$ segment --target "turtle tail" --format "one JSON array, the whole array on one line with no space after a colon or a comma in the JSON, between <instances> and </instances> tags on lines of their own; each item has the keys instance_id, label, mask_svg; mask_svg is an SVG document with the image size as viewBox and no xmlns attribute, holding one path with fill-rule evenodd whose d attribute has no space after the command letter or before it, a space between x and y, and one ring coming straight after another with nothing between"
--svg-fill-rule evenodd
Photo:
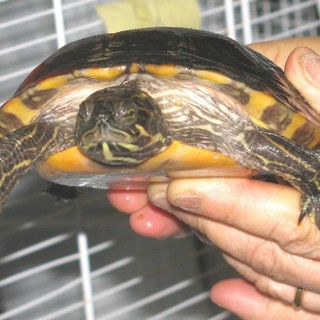
<instances>
[{"instance_id":1,"label":"turtle tail","mask_svg":"<svg viewBox=\"0 0 320 320\"><path fill-rule=\"evenodd\" d=\"M34 162L40 159L58 151L60 149L63 142L63 133L60 127L55 124L41 123L35 123L20 128L10 133L0 140L0 208L1 208L14 186L22 176L31 166Z\"/></svg>"}]
</instances>

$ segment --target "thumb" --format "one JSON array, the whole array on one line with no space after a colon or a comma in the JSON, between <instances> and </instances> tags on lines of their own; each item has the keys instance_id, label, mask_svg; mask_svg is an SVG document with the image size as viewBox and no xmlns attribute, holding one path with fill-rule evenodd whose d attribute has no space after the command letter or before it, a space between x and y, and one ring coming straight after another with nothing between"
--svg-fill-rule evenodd
<instances>
[{"instance_id":1,"label":"thumb","mask_svg":"<svg viewBox=\"0 0 320 320\"><path fill-rule=\"evenodd\" d=\"M320 113L320 56L316 54L313 50L305 47L298 47L292 51L287 60L285 67L285 74L288 79L297 89L308 102L311 106L316 112Z\"/></svg>"}]
</instances>

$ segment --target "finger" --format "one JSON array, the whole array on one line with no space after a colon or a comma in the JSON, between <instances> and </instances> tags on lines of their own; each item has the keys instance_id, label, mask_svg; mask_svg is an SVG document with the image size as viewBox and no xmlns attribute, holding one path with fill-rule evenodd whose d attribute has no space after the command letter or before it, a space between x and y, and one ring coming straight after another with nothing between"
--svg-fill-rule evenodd
<instances>
[{"instance_id":1,"label":"finger","mask_svg":"<svg viewBox=\"0 0 320 320\"><path fill-rule=\"evenodd\" d=\"M107 197L111 205L112 205L120 211L124 213L126 213L130 214L139 210L147 205L148 201L148 199L145 191L135 190L128 190L124 191L116 190L109 190L107 193Z\"/></svg>"},{"instance_id":2,"label":"finger","mask_svg":"<svg viewBox=\"0 0 320 320\"><path fill-rule=\"evenodd\" d=\"M317 52L320 52L320 42L318 37L305 37L303 38L292 38L281 40L269 41L251 44L248 46L255 50L259 52L267 57L283 69L284 69L287 59L289 55L295 48L303 46L308 47L312 49Z\"/></svg>"},{"instance_id":3,"label":"finger","mask_svg":"<svg viewBox=\"0 0 320 320\"><path fill-rule=\"evenodd\" d=\"M111 204L120 211L124 213L130 214L130 225L134 232L135 232L142 236L156 238L166 238L170 236L175 237L183 237L190 231L180 220L168 213L148 203L147 195L145 191L139 191L131 190L127 191L109 190L107 194L108 199Z\"/></svg>"},{"instance_id":4,"label":"finger","mask_svg":"<svg viewBox=\"0 0 320 320\"><path fill-rule=\"evenodd\" d=\"M201 211L197 215L180 210L170 205L165 197L161 199L160 205L164 208L171 210L175 215L191 226L201 231L214 243L223 250L243 262L252 266L256 271L269 276L278 281L289 283L295 286L307 287L317 291L320 287L320 281L313 276L319 268L319 261L288 253L287 247L299 254L301 250L304 254L315 258L317 251L319 259L319 242L313 243L313 236L309 241L308 234L303 237L307 240L299 242L297 237L290 235L297 243L286 242L286 247L282 248L275 242L266 240L270 237L283 244L275 235L288 238L287 231L278 231L277 219L275 219L275 225L269 222L260 211L264 211L258 202L262 200L262 204L265 205L266 199L258 192L252 200L247 194L251 194L251 190L241 189L243 194L225 189L221 183L225 183L228 188L238 186L239 182L248 181L241 179L202 179L187 182L188 190L183 184L183 179L172 184L177 193L182 193L184 197L191 194L191 211ZM272 203L280 194L279 205L274 204L270 207L276 210L276 218L279 219L277 210L282 208L282 200L286 198L285 192L277 190L280 186L269 184L264 182L250 181L250 186L254 182L252 193L256 191L260 188L262 193L266 191L269 198L268 190L273 192ZM153 191L149 190L148 195L159 204L159 194L155 192L156 197L152 195ZM300 227L296 227L289 232L300 234ZM255 235L256 229L260 229L264 237ZM309 222L310 226L314 228L318 237L320 235L317 228ZM222 199L221 190L228 195L226 199ZM170 190L170 184L166 194L170 200ZM203 203L199 205L198 198L202 196ZM234 202L230 203L230 195L234 195ZM282 187L287 191L296 192L290 188ZM277 192L267 189L272 187L276 187ZM286 207L290 209L290 196ZM212 188L212 183L217 183L216 189ZM301 268L308 271L301 275ZM251 224L245 220L257 220ZM238 229L240 224L245 231ZM248 230L247 223L253 228ZM236 209L229 206L237 205ZM223 201L222 205L217 203ZM209 184L209 188L204 183ZM198 195L195 200L194 195ZM254 204L258 205L250 208ZM300 282L296 283L297 278ZM258 189L255 183L259 185ZM246 202L241 197L245 198Z\"/></svg>"},{"instance_id":5,"label":"finger","mask_svg":"<svg viewBox=\"0 0 320 320\"><path fill-rule=\"evenodd\" d=\"M195 229L206 235L209 240L231 256L240 261L245 265L250 265L255 272L265 275L277 282L281 282L290 284L295 287L301 287L308 288L316 292L320 291L320 278L313 276L318 273L319 265L319 261L312 259L307 259L298 255L293 255L282 249L276 242L267 240L224 223L225 222L219 222L205 216L192 214L176 208L171 208L172 212L183 221ZM301 273L301 269L308 271Z\"/></svg>"},{"instance_id":6,"label":"finger","mask_svg":"<svg viewBox=\"0 0 320 320\"><path fill-rule=\"evenodd\" d=\"M310 49L301 47L294 50L293 51L288 58L285 68L285 72L287 77L291 83L295 86L314 109L319 113L320 111L320 58L315 52Z\"/></svg>"},{"instance_id":7,"label":"finger","mask_svg":"<svg viewBox=\"0 0 320 320\"><path fill-rule=\"evenodd\" d=\"M320 233L317 227L306 217L298 227L297 223L299 214L299 206L300 194L295 190L288 187L255 180L227 178L229 179L196 179L190 180L186 179L176 180L170 183L167 190L167 196L170 203L166 202L159 203L162 195L157 193L157 188L147 190L151 201L165 210L173 210L172 206L181 208L189 212L196 213L234 227L263 239L275 240L283 250L295 254L299 254L305 257L316 259L320 259ZM187 216L177 216L186 222Z\"/></svg>"},{"instance_id":8,"label":"finger","mask_svg":"<svg viewBox=\"0 0 320 320\"><path fill-rule=\"evenodd\" d=\"M249 320L263 319L270 320L281 320L285 319L306 320L314 320L319 319L319 314L308 312L304 310L298 310L293 308L289 305L273 299L267 296L256 289L253 284L241 279L229 279L220 282L213 287L211 291L211 298L214 302L237 315L242 319Z\"/></svg>"},{"instance_id":9,"label":"finger","mask_svg":"<svg viewBox=\"0 0 320 320\"><path fill-rule=\"evenodd\" d=\"M293 285L289 285L285 283L273 280L272 278L261 274L249 266L227 254L223 254L226 261L248 280L254 284L257 289L269 296L287 303L292 305L296 294L297 288L300 284ZM302 308L303 308L312 312L320 312L320 294L311 291L308 289L304 290L302 298Z\"/></svg>"},{"instance_id":10,"label":"finger","mask_svg":"<svg viewBox=\"0 0 320 320\"><path fill-rule=\"evenodd\" d=\"M167 212L149 204L137 211L131 214L130 219L130 225L133 230L140 235L146 237L150 237L159 239L163 239L169 237L174 237L178 238L186 236L190 231L188 227L174 216Z\"/></svg>"}]
</instances>

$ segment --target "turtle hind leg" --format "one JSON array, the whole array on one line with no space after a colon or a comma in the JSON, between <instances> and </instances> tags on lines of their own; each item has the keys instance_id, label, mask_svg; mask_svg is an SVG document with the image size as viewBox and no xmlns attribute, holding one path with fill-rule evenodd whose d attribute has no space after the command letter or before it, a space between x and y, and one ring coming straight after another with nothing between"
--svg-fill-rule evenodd
<instances>
[{"instance_id":1,"label":"turtle hind leg","mask_svg":"<svg viewBox=\"0 0 320 320\"><path fill-rule=\"evenodd\" d=\"M45 188L44 192L47 194L56 198L58 202L62 201L66 201L78 198L82 194L86 191L90 189L89 188L81 187L68 186L57 184L53 182L47 182L46 188Z\"/></svg>"},{"instance_id":2,"label":"turtle hind leg","mask_svg":"<svg viewBox=\"0 0 320 320\"><path fill-rule=\"evenodd\" d=\"M18 129L10 133L0 140L0 206L3 205L15 185L25 172L30 168L33 163L39 159L57 151L61 146L64 141L62 131L59 126L54 124L42 123L34 123Z\"/></svg>"}]
</instances>

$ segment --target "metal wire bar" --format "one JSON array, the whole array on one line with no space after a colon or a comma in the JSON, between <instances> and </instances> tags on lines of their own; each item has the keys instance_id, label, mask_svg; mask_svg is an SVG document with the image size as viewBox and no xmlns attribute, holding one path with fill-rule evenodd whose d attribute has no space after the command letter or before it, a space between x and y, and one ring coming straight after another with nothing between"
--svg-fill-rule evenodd
<instances>
[{"instance_id":1,"label":"metal wire bar","mask_svg":"<svg viewBox=\"0 0 320 320\"><path fill-rule=\"evenodd\" d=\"M24 42L14 46L9 47L5 49L0 50L0 56L4 56L3 55L15 53L15 52L25 50L38 45L42 43L48 42L52 40L56 39L56 34L51 34L44 37L41 37L30 41Z\"/></svg>"},{"instance_id":2,"label":"metal wire bar","mask_svg":"<svg viewBox=\"0 0 320 320\"><path fill-rule=\"evenodd\" d=\"M119 317L129 313L136 309L146 305L152 302L158 301L158 300L185 289L201 279L207 277L213 270L209 270L193 277L180 282L173 285L157 292L131 304L122 307L122 308L108 314L107 316L99 318L98 320L102 320L119 319ZM142 277L136 277L137 280Z\"/></svg>"},{"instance_id":3,"label":"metal wire bar","mask_svg":"<svg viewBox=\"0 0 320 320\"><path fill-rule=\"evenodd\" d=\"M78 200L74 200L75 208L75 213L76 211L78 229L77 240L79 254L80 272L82 281L82 289L84 305L84 311L86 320L95 320L95 315L93 299L93 294L91 276L90 258L89 253L88 242L87 235L85 229L85 225L83 221L83 214Z\"/></svg>"},{"instance_id":4,"label":"metal wire bar","mask_svg":"<svg viewBox=\"0 0 320 320\"><path fill-rule=\"evenodd\" d=\"M25 16L2 23L0 23L0 29L10 28L16 25L22 25L27 22L35 22L36 19L51 15L52 13L53 15L53 9L47 9L49 10L40 11L40 12Z\"/></svg>"},{"instance_id":5,"label":"metal wire bar","mask_svg":"<svg viewBox=\"0 0 320 320\"><path fill-rule=\"evenodd\" d=\"M62 4L61 0L53 0L54 15L55 27L57 39L57 47L59 48L66 44L66 38L64 22L64 15L63 11Z\"/></svg>"},{"instance_id":6,"label":"metal wire bar","mask_svg":"<svg viewBox=\"0 0 320 320\"><path fill-rule=\"evenodd\" d=\"M315 22L311 22L307 25L305 25L299 26L283 32L281 32L272 36L264 38L265 41L271 40L282 39L284 38L296 36L298 34L305 31L310 30L310 27L315 28L316 28L320 27L320 21L313 21Z\"/></svg>"},{"instance_id":7,"label":"metal wire bar","mask_svg":"<svg viewBox=\"0 0 320 320\"><path fill-rule=\"evenodd\" d=\"M236 40L237 36L236 35L236 31L235 24L236 26L235 20L234 9L234 5L233 0L226 0L225 3L225 13L226 19L227 35L231 38L235 40Z\"/></svg>"},{"instance_id":8,"label":"metal wire bar","mask_svg":"<svg viewBox=\"0 0 320 320\"><path fill-rule=\"evenodd\" d=\"M178 312L185 309L189 308L198 303L208 299L209 297L209 292L203 292L183 301L182 302L177 304L170 308L165 310L160 313L154 315L147 320L157 320L168 319L169 315L171 317Z\"/></svg>"},{"instance_id":9,"label":"metal wire bar","mask_svg":"<svg viewBox=\"0 0 320 320\"><path fill-rule=\"evenodd\" d=\"M277 10L272 12L266 13L260 16L252 17L251 21L252 25L261 24L265 23L264 22L272 20L279 17L284 18L290 14L291 13L296 13L296 12L305 10L314 6L314 0L308 0L310 1L305 1L298 4L292 5L282 6L282 0L280 3L281 7ZM314 27L310 26L310 30Z\"/></svg>"},{"instance_id":10,"label":"metal wire bar","mask_svg":"<svg viewBox=\"0 0 320 320\"><path fill-rule=\"evenodd\" d=\"M250 1L248 0L241 0L241 12L243 28L243 43L246 44L250 43L253 41L252 34L251 15L250 10Z\"/></svg>"},{"instance_id":11,"label":"metal wire bar","mask_svg":"<svg viewBox=\"0 0 320 320\"><path fill-rule=\"evenodd\" d=\"M64 234L53 237L45 240L46 241L39 242L35 244L22 249L1 258L0 259L0 265L4 265L5 264L22 258L28 256L28 255L37 253L39 251L43 250L60 243L66 241L66 240L71 238L74 234L72 233L68 233L70 234Z\"/></svg>"},{"instance_id":12,"label":"metal wire bar","mask_svg":"<svg viewBox=\"0 0 320 320\"><path fill-rule=\"evenodd\" d=\"M81 278L78 278L62 286L55 290L53 290L46 294L39 297L39 298L31 300L30 301L12 309L0 315L0 320L6 320L23 313L54 298L57 297L75 287L81 285ZM84 307L82 302L80 307Z\"/></svg>"},{"instance_id":13,"label":"metal wire bar","mask_svg":"<svg viewBox=\"0 0 320 320\"><path fill-rule=\"evenodd\" d=\"M0 287L3 287L21 280L48 270L51 270L57 267L73 262L77 261L79 258L79 253L74 253L48 262L26 270L7 277L0 280ZM94 247L89 249L89 254L94 254L110 248L115 242L111 241L103 244L99 244L98 248Z\"/></svg>"}]
</instances>

